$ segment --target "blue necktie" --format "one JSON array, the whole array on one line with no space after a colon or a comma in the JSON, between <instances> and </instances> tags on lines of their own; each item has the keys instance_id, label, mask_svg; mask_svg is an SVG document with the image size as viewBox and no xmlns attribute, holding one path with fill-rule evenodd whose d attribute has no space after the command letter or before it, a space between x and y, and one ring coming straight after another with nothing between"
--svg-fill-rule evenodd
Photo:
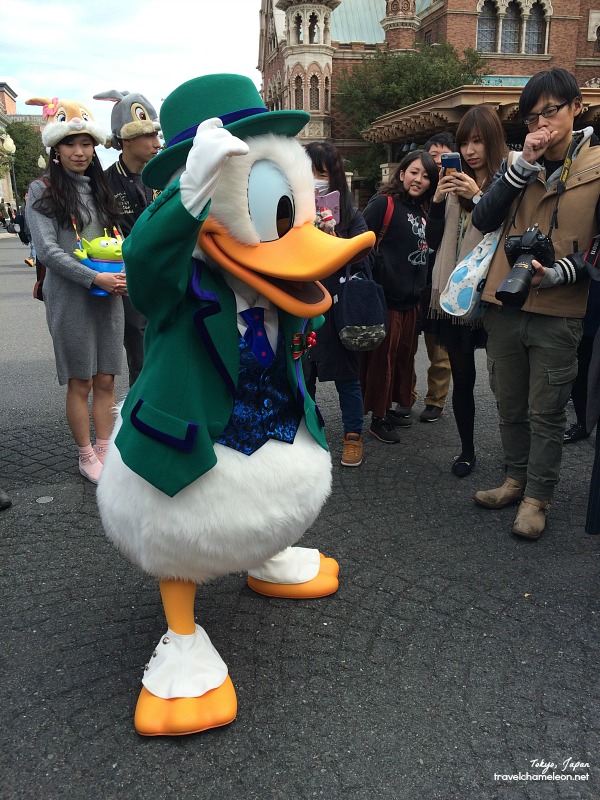
<instances>
[{"instance_id":1,"label":"blue necktie","mask_svg":"<svg viewBox=\"0 0 600 800\"><path fill-rule=\"evenodd\" d=\"M257 306L240 312L240 314L248 326L246 331L244 337L253 354L264 368L268 367L274 358L274 354L268 339L264 324L264 308Z\"/></svg>"}]
</instances>

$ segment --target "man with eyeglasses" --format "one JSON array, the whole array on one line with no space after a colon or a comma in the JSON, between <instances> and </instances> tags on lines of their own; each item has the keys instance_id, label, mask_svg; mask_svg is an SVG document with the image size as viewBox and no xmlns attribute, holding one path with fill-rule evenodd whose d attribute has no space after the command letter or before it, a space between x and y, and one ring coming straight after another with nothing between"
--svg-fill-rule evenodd
<instances>
[{"instance_id":1,"label":"man with eyeglasses","mask_svg":"<svg viewBox=\"0 0 600 800\"><path fill-rule=\"evenodd\" d=\"M505 482L496 489L478 491L473 498L481 507L498 509L520 502L511 533L524 539L537 540L545 530L547 509L559 478L567 404L577 369L577 347L581 337L588 292L587 246L600 231L600 147L591 127L574 133L573 127L582 111L582 94L573 75L562 68L555 68L535 74L523 88L518 109L528 130L521 154L503 162L490 187L475 206L472 215L473 225L485 233L502 227L503 237L493 257L482 297L488 303L484 323L488 335L487 352L490 381L497 403L506 470ZM512 270L504 250L504 236L518 236L537 224L541 233L550 234L555 253L555 263L543 267L539 260L533 260L534 275L523 305L500 302L495 293Z\"/></svg>"}]
</instances>

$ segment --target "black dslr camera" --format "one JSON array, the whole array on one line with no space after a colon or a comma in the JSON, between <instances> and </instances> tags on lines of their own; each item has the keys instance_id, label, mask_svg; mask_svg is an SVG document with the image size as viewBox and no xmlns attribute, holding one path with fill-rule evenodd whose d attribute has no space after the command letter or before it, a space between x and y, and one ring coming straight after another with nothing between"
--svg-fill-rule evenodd
<instances>
[{"instance_id":1,"label":"black dslr camera","mask_svg":"<svg viewBox=\"0 0 600 800\"><path fill-rule=\"evenodd\" d=\"M504 247L507 258L512 268L508 277L500 283L495 294L496 298L504 304L521 307L527 298L535 271L532 262L533 258L547 268L551 267L555 259L554 248L550 238L541 232L537 225L527 228L522 235L506 237Z\"/></svg>"}]
</instances>

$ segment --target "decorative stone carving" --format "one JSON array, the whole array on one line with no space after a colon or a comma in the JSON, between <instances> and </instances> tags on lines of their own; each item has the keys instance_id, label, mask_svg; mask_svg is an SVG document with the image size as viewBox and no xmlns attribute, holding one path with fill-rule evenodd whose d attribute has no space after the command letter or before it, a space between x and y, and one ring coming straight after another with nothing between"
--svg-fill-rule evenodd
<instances>
[{"instance_id":1,"label":"decorative stone carving","mask_svg":"<svg viewBox=\"0 0 600 800\"><path fill-rule=\"evenodd\" d=\"M587 37L588 41L595 41L596 43L595 49L598 50L598 28L600 25L600 10L589 10L588 31L588 35Z\"/></svg>"},{"instance_id":2,"label":"decorative stone carving","mask_svg":"<svg viewBox=\"0 0 600 800\"><path fill-rule=\"evenodd\" d=\"M386 16L396 16L400 14L409 15L407 14L414 15L416 12L416 4L415 0L392 0L386 4Z\"/></svg>"}]
</instances>

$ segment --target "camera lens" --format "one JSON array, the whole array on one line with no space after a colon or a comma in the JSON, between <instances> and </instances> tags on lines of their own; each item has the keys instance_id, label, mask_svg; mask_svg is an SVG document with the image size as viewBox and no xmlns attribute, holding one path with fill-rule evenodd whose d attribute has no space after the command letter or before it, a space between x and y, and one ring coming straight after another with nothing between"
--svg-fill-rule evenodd
<instances>
[{"instance_id":1,"label":"camera lens","mask_svg":"<svg viewBox=\"0 0 600 800\"><path fill-rule=\"evenodd\" d=\"M532 262L535 256L531 254L522 254L515 262L507 278L502 281L498 287L495 294L496 298L504 304L512 306L522 306L527 298L529 292L532 279L535 272Z\"/></svg>"}]
</instances>

